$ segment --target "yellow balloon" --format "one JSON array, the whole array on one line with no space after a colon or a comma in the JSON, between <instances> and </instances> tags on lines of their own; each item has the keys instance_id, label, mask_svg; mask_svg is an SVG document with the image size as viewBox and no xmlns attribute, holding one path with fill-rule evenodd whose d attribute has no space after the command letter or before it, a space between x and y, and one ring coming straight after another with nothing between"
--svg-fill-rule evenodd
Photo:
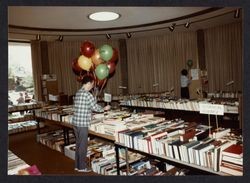
<instances>
[{"instance_id":1,"label":"yellow balloon","mask_svg":"<svg viewBox=\"0 0 250 183\"><path fill-rule=\"evenodd\" d=\"M89 71L89 69L90 69L92 65L92 61L91 58L86 57L83 55L81 55L78 59L78 63L79 67L80 67L84 70Z\"/></svg>"},{"instance_id":2,"label":"yellow balloon","mask_svg":"<svg viewBox=\"0 0 250 183\"><path fill-rule=\"evenodd\" d=\"M99 52L99 49L96 49L94 53L91 58L93 63L97 66L98 65L104 61L102 60Z\"/></svg>"}]
</instances>

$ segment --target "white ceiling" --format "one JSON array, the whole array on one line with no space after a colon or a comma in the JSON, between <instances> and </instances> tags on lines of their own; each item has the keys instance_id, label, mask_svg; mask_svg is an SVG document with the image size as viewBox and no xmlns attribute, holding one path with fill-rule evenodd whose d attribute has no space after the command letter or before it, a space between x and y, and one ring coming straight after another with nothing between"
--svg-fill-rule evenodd
<instances>
[{"instance_id":1,"label":"white ceiling","mask_svg":"<svg viewBox=\"0 0 250 183\"><path fill-rule=\"evenodd\" d=\"M173 23L177 24L174 32L179 31L195 31L199 29L206 29L206 28L238 21L241 21L241 16L238 20L234 18L234 12L237 8L230 7L224 8L214 11L196 16L193 15L211 8L212 7L113 7L67 6L62 7L42 6L9 6L8 11L9 39L31 40L35 39L36 34L40 34L43 40L54 40L60 35L64 35L64 40L81 39L85 37L91 37L99 39L106 39L104 34L108 33L111 34L112 39L121 38L125 38L125 32L131 32L132 38L151 35L171 33L167 28ZM112 11L121 15L121 17L115 21L105 22L98 22L88 19L88 15L99 11ZM184 25L187 22L191 22L189 29L185 28Z\"/></svg>"}]
</instances>

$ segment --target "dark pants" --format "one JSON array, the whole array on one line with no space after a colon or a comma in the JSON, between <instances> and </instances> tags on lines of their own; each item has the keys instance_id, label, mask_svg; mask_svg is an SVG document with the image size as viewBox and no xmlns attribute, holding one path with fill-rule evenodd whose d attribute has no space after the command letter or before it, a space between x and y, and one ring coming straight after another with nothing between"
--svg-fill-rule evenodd
<instances>
[{"instance_id":1,"label":"dark pants","mask_svg":"<svg viewBox=\"0 0 250 183\"><path fill-rule=\"evenodd\" d=\"M86 158L87 154L88 142L88 127L77 127L75 126L73 127L76 139L76 143L75 160L75 168L78 168L80 170L86 168L87 168Z\"/></svg>"},{"instance_id":2,"label":"dark pants","mask_svg":"<svg viewBox=\"0 0 250 183\"><path fill-rule=\"evenodd\" d=\"M181 87L181 98L189 99L190 98L189 93L189 88L187 87Z\"/></svg>"}]
</instances>

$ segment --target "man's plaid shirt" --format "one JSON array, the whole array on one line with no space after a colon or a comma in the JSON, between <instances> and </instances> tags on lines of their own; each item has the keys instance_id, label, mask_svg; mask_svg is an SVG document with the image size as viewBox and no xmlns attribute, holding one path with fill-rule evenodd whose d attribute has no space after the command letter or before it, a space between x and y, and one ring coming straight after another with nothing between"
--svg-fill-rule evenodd
<instances>
[{"instance_id":1,"label":"man's plaid shirt","mask_svg":"<svg viewBox=\"0 0 250 183\"><path fill-rule=\"evenodd\" d=\"M103 108L99 105L97 104L96 100L93 96L89 91L86 91L82 88L78 90L75 96L74 103L74 113L72 121L72 124L75 126L82 127L86 127L90 126L92 111L101 112L103 112Z\"/></svg>"}]
</instances>

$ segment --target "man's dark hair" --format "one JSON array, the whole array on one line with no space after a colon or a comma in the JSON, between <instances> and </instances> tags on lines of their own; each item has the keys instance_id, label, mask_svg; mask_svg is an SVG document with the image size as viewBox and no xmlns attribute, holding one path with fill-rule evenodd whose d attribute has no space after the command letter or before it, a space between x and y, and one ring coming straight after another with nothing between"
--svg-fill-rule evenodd
<instances>
[{"instance_id":1,"label":"man's dark hair","mask_svg":"<svg viewBox=\"0 0 250 183\"><path fill-rule=\"evenodd\" d=\"M87 76L84 76L81 82L83 84L85 84L89 82L93 82L94 80L95 79L91 76L89 75L85 75Z\"/></svg>"},{"instance_id":2,"label":"man's dark hair","mask_svg":"<svg viewBox=\"0 0 250 183\"><path fill-rule=\"evenodd\" d=\"M184 68L181 72L181 74L187 76L188 75L188 71L185 69Z\"/></svg>"}]
</instances>

